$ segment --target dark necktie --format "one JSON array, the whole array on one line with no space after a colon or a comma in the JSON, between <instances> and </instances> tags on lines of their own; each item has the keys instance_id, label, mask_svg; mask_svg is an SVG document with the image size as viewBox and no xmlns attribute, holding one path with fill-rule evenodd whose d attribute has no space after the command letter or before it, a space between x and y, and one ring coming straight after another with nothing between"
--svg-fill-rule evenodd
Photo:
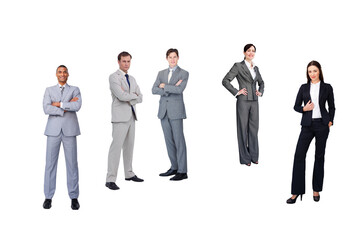
<instances>
[{"instance_id":1,"label":"dark necktie","mask_svg":"<svg viewBox=\"0 0 360 240\"><path fill-rule=\"evenodd\" d=\"M127 74L125 74L126 79L129 86L129 91L130 93L130 88L129 75ZM131 104L131 108L134 115L136 115L134 109L132 105Z\"/></svg>"},{"instance_id":2,"label":"dark necktie","mask_svg":"<svg viewBox=\"0 0 360 240\"><path fill-rule=\"evenodd\" d=\"M59 87L61 88L61 99L63 97L64 87L64 86Z\"/></svg>"}]
</instances>

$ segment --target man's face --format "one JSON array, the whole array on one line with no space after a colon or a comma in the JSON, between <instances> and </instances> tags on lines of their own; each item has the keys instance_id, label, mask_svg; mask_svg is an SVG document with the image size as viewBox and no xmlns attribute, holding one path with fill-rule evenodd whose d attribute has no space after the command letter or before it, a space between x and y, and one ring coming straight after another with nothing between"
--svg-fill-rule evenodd
<instances>
[{"instance_id":1,"label":"man's face","mask_svg":"<svg viewBox=\"0 0 360 240\"><path fill-rule=\"evenodd\" d=\"M167 57L167 60L169 63L170 68L172 68L178 65L177 64L179 58L175 52L171 52Z\"/></svg>"},{"instance_id":2,"label":"man's face","mask_svg":"<svg viewBox=\"0 0 360 240\"><path fill-rule=\"evenodd\" d=\"M122 56L120 60L118 61L120 69L124 72L127 73L129 68L130 68L131 61L131 57L129 56Z\"/></svg>"},{"instance_id":3,"label":"man's face","mask_svg":"<svg viewBox=\"0 0 360 240\"><path fill-rule=\"evenodd\" d=\"M67 69L63 67L59 67L56 72L56 75L58 79L59 84L63 85L66 84L69 74Z\"/></svg>"}]
</instances>

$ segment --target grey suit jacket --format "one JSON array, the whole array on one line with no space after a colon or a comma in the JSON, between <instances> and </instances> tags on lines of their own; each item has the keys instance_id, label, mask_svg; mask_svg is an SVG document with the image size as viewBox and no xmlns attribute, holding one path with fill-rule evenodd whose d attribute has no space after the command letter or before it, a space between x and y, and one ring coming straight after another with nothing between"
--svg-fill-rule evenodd
<instances>
[{"instance_id":1,"label":"grey suit jacket","mask_svg":"<svg viewBox=\"0 0 360 240\"><path fill-rule=\"evenodd\" d=\"M109 79L110 87L112 98L112 116L111 123L120 122L126 122L130 119L132 114L132 110L131 106L133 106L134 111L135 115L135 119L137 120L136 109L136 104L142 102L143 95L141 94L140 89L135 80L133 76L129 75L130 89L125 76L119 69L117 71L110 75Z\"/></svg>"},{"instance_id":2,"label":"grey suit jacket","mask_svg":"<svg viewBox=\"0 0 360 240\"><path fill-rule=\"evenodd\" d=\"M239 84L239 89L247 88L248 95L240 95L237 97L241 100L258 100L258 96L256 94L256 82L259 86L259 91L263 96L264 88L264 81L263 81L257 66L255 66L254 70L256 73L255 79L253 79L249 70L244 61L236 63L234 65L226 75L222 82L223 86L231 92L235 96L239 90L234 87L230 82L236 77Z\"/></svg>"},{"instance_id":3,"label":"grey suit jacket","mask_svg":"<svg viewBox=\"0 0 360 240\"><path fill-rule=\"evenodd\" d=\"M57 136L60 134L61 130L65 136L75 136L80 135L80 130L78 121L76 113L81 108L82 100L79 88L77 87L66 84L63 94L63 97L61 97L61 90L58 84L47 88L44 95L43 103L43 107L45 114L49 115L48 120L45 131L45 135L50 136ZM52 106L52 102L63 102L63 109L58 107ZM70 102L73 97L79 98L76 102ZM63 111L66 110L66 112Z\"/></svg>"},{"instance_id":4,"label":"grey suit jacket","mask_svg":"<svg viewBox=\"0 0 360 240\"><path fill-rule=\"evenodd\" d=\"M169 119L186 119L186 114L185 107L183 97L183 92L186 86L188 81L189 73L178 66L173 73L171 78L168 84L168 80L169 68L165 69L159 72L156 80L153 86L152 91L153 94L161 95L158 114L158 118L160 119L164 118L166 113L167 113ZM159 88L159 84L164 83L166 84L164 88ZM174 86L179 80L183 80L179 86Z\"/></svg>"}]
</instances>

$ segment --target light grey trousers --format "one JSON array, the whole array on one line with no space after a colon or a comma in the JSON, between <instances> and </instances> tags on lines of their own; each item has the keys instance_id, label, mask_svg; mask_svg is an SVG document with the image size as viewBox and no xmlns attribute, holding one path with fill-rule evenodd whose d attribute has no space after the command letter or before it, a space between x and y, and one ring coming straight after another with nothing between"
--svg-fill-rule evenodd
<instances>
[{"instance_id":1,"label":"light grey trousers","mask_svg":"<svg viewBox=\"0 0 360 240\"><path fill-rule=\"evenodd\" d=\"M65 136L61 131L60 135L55 137L51 136L47 136L46 164L45 171L44 187L45 199L52 199L55 192L56 186L56 180L57 168L59 153L61 142L63 143L63 146L66 163L67 177L67 182L68 194L71 199L78 198L79 194L79 187L78 183L79 177L78 171L77 152L77 147L76 136Z\"/></svg>"},{"instance_id":2,"label":"light grey trousers","mask_svg":"<svg viewBox=\"0 0 360 240\"><path fill-rule=\"evenodd\" d=\"M123 150L124 172L126 178L131 178L135 175L132 169L133 152L135 135L135 119L133 114L129 121L125 122L113 123L113 127L112 134L113 140L110 147L108 157L108 169L106 178L106 182L116 182L121 153L121 150Z\"/></svg>"},{"instance_id":3,"label":"light grey trousers","mask_svg":"<svg viewBox=\"0 0 360 240\"><path fill-rule=\"evenodd\" d=\"M238 99L236 104L237 118L237 129L238 143L240 162L242 164L248 164L252 162L257 162L259 155L258 139L259 117L259 112L258 101L240 100Z\"/></svg>"},{"instance_id":4,"label":"light grey trousers","mask_svg":"<svg viewBox=\"0 0 360 240\"><path fill-rule=\"evenodd\" d=\"M187 159L186 144L183 132L183 119L169 119L166 113L165 118L161 119L161 123L165 139L168 155L170 159L171 163L171 169L175 170L179 173L187 173Z\"/></svg>"}]
</instances>

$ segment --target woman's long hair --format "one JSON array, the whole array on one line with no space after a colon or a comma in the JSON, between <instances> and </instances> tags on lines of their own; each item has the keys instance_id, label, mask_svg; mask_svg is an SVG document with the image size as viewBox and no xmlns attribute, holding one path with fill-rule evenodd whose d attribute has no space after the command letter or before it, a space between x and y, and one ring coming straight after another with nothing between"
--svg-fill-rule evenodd
<instances>
[{"instance_id":1,"label":"woman's long hair","mask_svg":"<svg viewBox=\"0 0 360 240\"><path fill-rule=\"evenodd\" d=\"M308 68L311 66L316 66L319 70L319 78L321 82L325 82L324 81L323 75L320 63L314 60L310 62L307 66L306 70L307 82L308 84L311 83L311 79L308 73Z\"/></svg>"}]
</instances>

